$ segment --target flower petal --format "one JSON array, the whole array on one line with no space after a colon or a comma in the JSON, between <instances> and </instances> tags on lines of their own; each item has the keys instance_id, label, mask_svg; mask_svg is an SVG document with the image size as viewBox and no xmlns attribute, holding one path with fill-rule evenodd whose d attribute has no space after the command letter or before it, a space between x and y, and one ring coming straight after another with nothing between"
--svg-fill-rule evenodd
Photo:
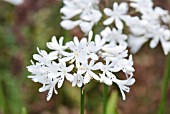
<instances>
[{"instance_id":1,"label":"flower petal","mask_svg":"<svg viewBox=\"0 0 170 114\"><path fill-rule=\"evenodd\" d=\"M104 25L109 25L113 23L114 19L114 17L110 17L104 21L103 24Z\"/></svg>"}]
</instances>

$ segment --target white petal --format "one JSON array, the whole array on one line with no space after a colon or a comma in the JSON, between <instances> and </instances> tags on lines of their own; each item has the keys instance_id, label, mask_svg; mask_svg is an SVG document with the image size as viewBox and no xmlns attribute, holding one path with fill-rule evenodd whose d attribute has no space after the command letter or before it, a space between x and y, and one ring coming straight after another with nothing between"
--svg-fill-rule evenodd
<instances>
[{"instance_id":1,"label":"white petal","mask_svg":"<svg viewBox=\"0 0 170 114\"><path fill-rule=\"evenodd\" d=\"M84 83L83 80L82 76L80 75L78 75L78 80L77 85L78 87L82 87L83 83Z\"/></svg>"},{"instance_id":2,"label":"white petal","mask_svg":"<svg viewBox=\"0 0 170 114\"><path fill-rule=\"evenodd\" d=\"M103 22L103 25L109 25L113 23L114 19L115 18L111 17L107 19Z\"/></svg>"},{"instance_id":3,"label":"white petal","mask_svg":"<svg viewBox=\"0 0 170 114\"><path fill-rule=\"evenodd\" d=\"M161 39L161 42L165 56L166 55L170 52L170 42L166 41L162 41Z\"/></svg>"},{"instance_id":4,"label":"white petal","mask_svg":"<svg viewBox=\"0 0 170 114\"><path fill-rule=\"evenodd\" d=\"M113 7L114 11L117 10L118 6L118 3L116 2L114 2Z\"/></svg>"},{"instance_id":5,"label":"white petal","mask_svg":"<svg viewBox=\"0 0 170 114\"><path fill-rule=\"evenodd\" d=\"M53 92L53 88L51 87L48 93L47 97L47 101L49 101L51 99Z\"/></svg>"},{"instance_id":6,"label":"white petal","mask_svg":"<svg viewBox=\"0 0 170 114\"><path fill-rule=\"evenodd\" d=\"M91 78L90 74L88 73L86 73L84 77L84 84L89 83Z\"/></svg>"},{"instance_id":7,"label":"white petal","mask_svg":"<svg viewBox=\"0 0 170 114\"><path fill-rule=\"evenodd\" d=\"M73 39L74 42L76 46L79 46L79 42L78 37L75 36Z\"/></svg>"},{"instance_id":8,"label":"white petal","mask_svg":"<svg viewBox=\"0 0 170 114\"><path fill-rule=\"evenodd\" d=\"M79 77L75 74L73 74L74 78L73 82L72 83L73 88L75 86L76 86L78 78Z\"/></svg>"},{"instance_id":9,"label":"white petal","mask_svg":"<svg viewBox=\"0 0 170 114\"><path fill-rule=\"evenodd\" d=\"M112 80L106 77L104 79L104 83L109 86L112 85Z\"/></svg>"},{"instance_id":10,"label":"white petal","mask_svg":"<svg viewBox=\"0 0 170 114\"><path fill-rule=\"evenodd\" d=\"M67 73L66 75L66 79L70 81L71 83L74 79L74 78L72 74Z\"/></svg>"},{"instance_id":11,"label":"white petal","mask_svg":"<svg viewBox=\"0 0 170 114\"><path fill-rule=\"evenodd\" d=\"M126 14L128 10L128 4L124 2L123 2L119 5L119 9L121 12L121 14Z\"/></svg>"},{"instance_id":12,"label":"white petal","mask_svg":"<svg viewBox=\"0 0 170 114\"><path fill-rule=\"evenodd\" d=\"M105 7L104 12L107 16L113 16L113 11L111 9L107 8L106 9Z\"/></svg>"},{"instance_id":13,"label":"white petal","mask_svg":"<svg viewBox=\"0 0 170 114\"><path fill-rule=\"evenodd\" d=\"M61 87L64 81L64 77L62 76L60 77L63 77L59 79L58 84L58 88L62 88Z\"/></svg>"},{"instance_id":14,"label":"white petal","mask_svg":"<svg viewBox=\"0 0 170 114\"><path fill-rule=\"evenodd\" d=\"M42 58L43 57L38 54L34 54L33 56L34 60L40 61Z\"/></svg>"},{"instance_id":15,"label":"white petal","mask_svg":"<svg viewBox=\"0 0 170 114\"><path fill-rule=\"evenodd\" d=\"M128 85L129 86L134 84L135 83L135 79L133 78L127 80L126 85Z\"/></svg>"},{"instance_id":16,"label":"white petal","mask_svg":"<svg viewBox=\"0 0 170 114\"><path fill-rule=\"evenodd\" d=\"M76 21L67 20L63 20L60 24L61 26L67 30L70 30L74 28L78 25L79 25L81 21L80 20Z\"/></svg>"},{"instance_id":17,"label":"white petal","mask_svg":"<svg viewBox=\"0 0 170 114\"><path fill-rule=\"evenodd\" d=\"M60 37L59 42L60 45L62 46L64 38L65 37Z\"/></svg>"},{"instance_id":18,"label":"white petal","mask_svg":"<svg viewBox=\"0 0 170 114\"><path fill-rule=\"evenodd\" d=\"M66 7L62 7L64 8L60 8L62 9L59 11L65 15L61 18L64 19L69 19L81 13L82 11L82 9L71 9Z\"/></svg>"},{"instance_id":19,"label":"white petal","mask_svg":"<svg viewBox=\"0 0 170 114\"><path fill-rule=\"evenodd\" d=\"M128 45L129 43L130 50L132 53L136 53L140 50L144 43L148 41L149 40L144 37L141 37L129 36L128 41Z\"/></svg>"},{"instance_id":20,"label":"white petal","mask_svg":"<svg viewBox=\"0 0 170 114\"><path fill-rule=\"evenodd\" d=\"M123 29L123 23L120 19L116 18L115 20L115 24L118 29L121 30Z\"/></svg>"},{"instance_id":21,"label":"white petal","mask_svg":"<svg viewBox=\"0 0 170 114\"><path fill-rule=\"evenodd\" d=\"M39 87L39 92L43 92L49 90L51 85L48 85L44 86L40 88Z\"/></svg>"},{"instance_id":22,"label":"white petal","mask_svg":"<svg viewBox=\"0 0 170 114\"><path fill-rule=\"evenodd\" d=\"M126 66L125 68L127 72L134 72L136 70L131 66Z\"/></svg>"},{"instance_id":23,"label":"white petal","mask_svg":"<svg viewBox=\"0 0 170 114\"><path fill-rule=\"evenodd\" d=\"M70 66L66 68L67 73L68 72L72 71L72 70L74 67L74 65L70 65Z\"/></svg>"},{"instance_id":24,"label":"white petal","mask_svg":"<svg viewBox=\"0 0 170 114\"><path fill-rule=\"evenodd\" d=\"M94 27L94 22L81 22L83 23L79 23L81 24L79 25L81 29L84 33L87 33L92 30L93 25Z\"/></svg>"},{"instance_id":25,"label":"white petal","mask_svg":"<svg viewBox=\"0 0 170 114\"><path fill-rule=\"evenodd\" d=\"M159 42L159 38L155 38L151 40L150 45L151 48L155 48L158 44Z\"/></svg>"},{"instance_id":26,"label":"white petal","mask_svg":"<svg viewBox=\"0 0 170 114\"><path fill-rule=\"evenodd\" d=\"M94 78L96 80L100 80L99 76L94 73L91 71L88 72L90 76Z\"/></svg>"},{"instance_id":27,"label":"white petal","mask_svg":"<svg viewBox=\"0 0 170 114\"><path fill-rule=\"evenodd\" d=\"M93 31L90 31L88 37L88 41L89 43L92 39L93 35Z\"/></svg>"}]
</instances>

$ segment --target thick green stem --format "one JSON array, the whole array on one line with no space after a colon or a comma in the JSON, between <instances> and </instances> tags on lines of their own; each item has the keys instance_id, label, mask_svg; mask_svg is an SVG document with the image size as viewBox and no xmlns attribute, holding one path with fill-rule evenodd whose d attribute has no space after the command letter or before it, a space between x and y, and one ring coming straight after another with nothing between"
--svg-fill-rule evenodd
<instances>
[{"instance_id":1,"label":"thick green stem","mask_svg":"<svg viewBox=\"0 0 170 114\"><path fill-rule=\"evenodd\" d=\"M84 114L84 91L83 87L81 87L80 92L81 97L80 100L80 114Z\"/></svg>"},{"instance_id":2,"label":"thick green stem","mask_svg":"<svg viewBox=\"0 0 170 114\"><path fill-rule=\"evenodd\" d=\"M170 53L167 57L166 64L165 74L164 74L162 86L162 96L159 109L159 113L157 114L164 114L165 111L166 99L168 87L168 83L170 78Z\"/></svg>"},{"instance_id":3,"label":"thick green stem","mask_svg":"<svg viewBox=\"0 0 170 114\"><path fill-rule=\"evenodd\" d=\"M108 87L105 83L104 85L104 89L103 98L103 114L106 114L107 103L108 91Z\"/></svg>"}]
</instances>

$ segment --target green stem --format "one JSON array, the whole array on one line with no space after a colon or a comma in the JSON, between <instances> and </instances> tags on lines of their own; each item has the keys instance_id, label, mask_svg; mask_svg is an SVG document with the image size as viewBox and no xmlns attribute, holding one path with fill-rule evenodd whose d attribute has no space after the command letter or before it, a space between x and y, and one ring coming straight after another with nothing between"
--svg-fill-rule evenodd
<instances>
[{"instance_id":1,"label":"green stem","mask_svg":"<svg viewBox=\"0 0 170 114\"><path fill-rule=\"evenodd\" d=\"M104 85L104 89L103 102L103 114L106 114L107 103L108 91L108 87L105 83Z\"/></svg>"},{"instance_id":2,"label":"green stem","mask_svg":"<svg viewBox=\"0 0 170 114\"><path fill-rule=\"evenodd\" d=\"M3 111L2 112L2 114L7 114L6 106L5 97L4 93L3 88L2 80L0 78L0 111ZM1 113L1 112L0 112L0 113Z\"/></svg>"},{"instance_id":3,"label":"green stem","mask_svg":"<svg viewBox=\"0 0 170 114\"><path fill-rule=\"evenodd\" d=\"M170 78L170 53L167 57L166 64L165 74L164 75L162 87L162 96L159 109L159 113L157 114L164 114L165 111L166 99L168 87L168 83Z\"/></svg>"},{"instance_id":4,"label":"green stem","mask_svg":"<svg viewBox=\"0 0 170 114\"><path fill-rule=\"evenodd\" d=\"M84 91L83 87L81 87L80 92L81 97L80 100L80 114L84 114Z\"/></svg>"}]
</instances>

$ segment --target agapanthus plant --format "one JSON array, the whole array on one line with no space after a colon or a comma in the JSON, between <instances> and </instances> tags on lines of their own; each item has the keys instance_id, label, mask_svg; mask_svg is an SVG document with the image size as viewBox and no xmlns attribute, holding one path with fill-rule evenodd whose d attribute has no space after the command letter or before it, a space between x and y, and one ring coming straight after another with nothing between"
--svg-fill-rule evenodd
<instances>
[{"instance_id":1,"label":"agapanthus plant","mask_svg":"<svg viewBox=\"0 0 170 114\"><path fill-rule=\"evenodd\" d=\"M28 66L28 71L32 73L30 77L34 82L38 82L44 85L38 90L41 92L49 90L47 98L48 101L52 96L53 92L58 93L56 89L61 87L65 80L69 81L73 87L77 86L81 88L88 84L92 79L99 82L111 86L114 82L118 86L122 95L124 101L125 99L125 92L129 92L130 89L129 86L133 85L135 81L133 74L134 70L133 65L132 55L128 55L127 47L129 47L132 53L138 52L144 43L150 41L150 47L155 48L158 44L160 42L162 46L165 56L170 52L170 31L168 27L168 24L170 20L169 12L159 7L154 7L152 0L130 0L126 2L122 2L120 3L114 2L111 8L102 8L103 6L99 8L100 0L63 0L63 6L60 10L60 13L62 13L62 21L60 25L67 30L71 30L78 26L80 27L85 36L89 33L88 38L81 38L79 41L77 37L73 37L73 41L68 42L64 45L63 42L64 38L62 37L57 41L56 37L52 37L52 41L47 43L47 47L52 51L48 53L44 50L40 50L37 48L39 54L34 54L33 57L35 62L31 61L32 65ZM123 72L125 76L124 80L119 79L119 76L116 75L117 72ZM92 30L94 30L94 25L96 25L95 29L100 28L100 32L93 36ZM101 28L105 28L102 31Z\"/></svg>"},{"instance_id":2,"label":"agapanthus plant","mask_svg":"<svg viewBox=\"0 0 170 114\"><path fill-rule=\"evenodd\" d=\"M53 92L58 94L56 88L60 88L65 80L69 81L73 87L77 85L79 87L85 86L87 84L93 79L101 83L104 83L110 86L114 83L117 84L122 94L123 100L126 98L124 92L129 92L130 88L129 88L135 81L133 74L134 70L133 65L132 55L128 56L128 51L126 50L127 46L125 45L119 45L111 39L109 41L104 36L102 39L100 35L95 35L93 42L92 40L92 30L89 34L88 38L83 38L79 41L77 37L74 37L73 40L64 44L63 43L64 38L62 37L57 41L56 37L52 37L52 41L47 43L47 47L52 50L48 54L45 50L41 50L37 48L39 54L33 54L33 58L36 62L31 61L32 65L28 66L28 71L33 74L28 78L32 78L33 81L41 83L43 86L38 90L41 92L49 90L47 97L48 101L52 96ZM122 72L125 74L125 78L126 79L122 80L114 74L118 72Z\"/></svg>"}]
</instances>

